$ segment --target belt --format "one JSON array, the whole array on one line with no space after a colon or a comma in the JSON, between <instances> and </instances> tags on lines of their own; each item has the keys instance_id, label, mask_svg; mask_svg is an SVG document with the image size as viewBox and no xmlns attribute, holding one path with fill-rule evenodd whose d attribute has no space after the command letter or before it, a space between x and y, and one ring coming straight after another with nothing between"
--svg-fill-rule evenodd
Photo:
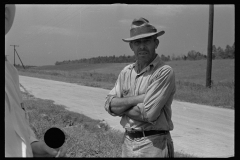
<instances>
[{"instance_id":1,"label":"belt","mask_svg":"<svg viewBox=\"0 0 240 160\"><path fill-rule=\"evenodd\" d=\"M144 137L157 134L162 135L164 135L170 132L168 131L163 131L155 130L152 130L148 131L139 131L131 132L127 131L125 132L127 136L128 135L131 139Z\"/></svg>"}]
</instances>

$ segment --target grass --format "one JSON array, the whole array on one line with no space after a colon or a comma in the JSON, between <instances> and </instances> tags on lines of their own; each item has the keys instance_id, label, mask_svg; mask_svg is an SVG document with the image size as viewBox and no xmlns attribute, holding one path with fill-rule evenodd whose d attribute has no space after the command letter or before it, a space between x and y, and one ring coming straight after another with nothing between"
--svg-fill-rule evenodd
<instances>
[{"instance_id":1,"label":"grass","mask_svg":"<svg viewBox=\"0 0 240 160\"><path fill-rule=\"evenodd\" d=\"M176 77L176 80L178 80L186 82L190 82L198 84L201 84L205 86L206 80L206 71L207 61L205 60L198 60L196 61L173 61L165 62L168 64L174 69ZM217 60L213 60L212 63L212 74L211 78L214 84L218 83L219 82L233 82L234 80L234 60L230 59L227 59L223 60L219 59Z\"/></svg>"},{"instance_id":2,"label":"grass","mask_svg":"<svg viewBox=\"0 0 240 160\"><path fill-rule=\"evenodd\" d=\"M23 97L27 112L28 112L29 120L31 128L33 129L38 139L43 140L44 133L51 127L56 127L60 128L65 132L66 136L65 146L63 146L68 148L67 152L66 157L120 157L121 153L121 144L122 132L118 131L111 130L109 126L101 124L101 120L94 120L84 115L66 110L64 106L59 105L55 105L52 100L44 100L34 97L23 92Z\"/></svg>"},{"instance_id":3,"label":"grass","mask_svg":"<svg viewBox=\"0 0 240 160\"><path fill-rule=\"evenodd\" d=\"M111 73L101 74L103 73L98 73L94 71L90 72L82 71L71 71L51 70L43 70L30 69L26 70L20 70L20 75L22 75L40 78L48 79L66 82L89 86L102 88L107 89L113 88L112 87L115 82L117 76Z\"/></svg>"},{"instance_id":4,"label":"grass","mask_svg":"<svg viewBox=\"0 0 240 160\"><path fill-rule=\"evenodd\" d=\"M63 147L66 147L67 149L66 157L121 157L121 142L123 137L123 133L119 131L113 130L107 125L103 123L99 120L94 120L82 114L77 113L66 110L64 106L60 105L56 105L50 100L43 100L35 97L24 92L22 92L23 98L29 118L30 126L35 133L38 139L43 140L44 134L49 128L53 127L57 127L63 130L66 136L66 140ZM190 158L194 156L183 153L175 152L175 157L185 157Z\"/></svg>"},{"instance_id":5,"label":"grass","mask_svg":"<svg viewBox=\"0 0 240 160\"><path fill-rule=\"evenodd\" d=\"M212 67L212 88L205 88L206 74L206 60L190 61L170 61L165 63L168 64L173 68L175 72L177 92L176 93L174 99L189 102L202 104L225 108L234 109L234 91L235 87L234 76L234 60L226 59L228 60L213 60ZM108 63L106 64L69 64L53 66L45 66L30 68L25 70L19 69L20 75L30 76L35 77L48 79L61 81L83 85L102 88L107 89L111 89L114 85L118 75L123 68L128 64L124 63Z\"/></svg>"},{"instance_id":6,"label":"grass","mask_svg":"<svg viewBox=\"0 0 240 160\"><path fill-rule=\"evenodd\" d=\"M232 109L234 109L234 91L235 87L234 78L234 60L212 60L212 88L205 88L206 78L206 66L207 60L191 61L174 61L166 62L173 68L175 72L176 80L177 91L174 98L181 101L191 102L201 104L209 105L218 107L222 107Z\"/></svg>"},{"instance_id":7,"label":"grass","mask_svg":"<svg viewBox=\"0 0 240 160\"><path fill-rule=\"evenodd\" d=\"M178 100L200 104L204 104L212 106L234 109L234 83L232 82L228 82L215 84L210 88L206 88L204 85L181 81L176 81L177 91L177 93L174 98Z\"/></svg>"}]
</instances>

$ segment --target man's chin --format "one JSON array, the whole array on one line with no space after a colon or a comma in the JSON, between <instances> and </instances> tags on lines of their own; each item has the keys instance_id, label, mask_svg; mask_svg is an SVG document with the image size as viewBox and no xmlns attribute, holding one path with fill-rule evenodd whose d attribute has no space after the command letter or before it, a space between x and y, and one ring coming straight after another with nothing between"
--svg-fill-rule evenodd
<instances>
[{"instance_id":1,"label":"man's chin","mask_svg":"<svg viewBox=\"0 0 240 160\"><path fill-rule=\"evenodd\" d=\"M138 61L145 62L143 63L148 62L149 59L148 56L138 56L138 59L137 57Z\"/></svg>"}]
</instances>

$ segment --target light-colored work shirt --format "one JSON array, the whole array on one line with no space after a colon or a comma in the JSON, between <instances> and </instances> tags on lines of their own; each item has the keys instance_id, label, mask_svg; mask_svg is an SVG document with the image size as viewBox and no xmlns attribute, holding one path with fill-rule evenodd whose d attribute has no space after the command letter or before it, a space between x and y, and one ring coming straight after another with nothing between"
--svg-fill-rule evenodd
<instances>
[{"instance_id":1,"label":"light-colored work shirt","mask_svg":"<svg viewBox=\"0 0 240 160\"><path fill-rule=\"evenodd\" d=\"M15 67L8 62L5 57L5 157L33 157L32 149L30 144L35 141L38 141L35 136L34 132L31 130L27 116L27 114L24 107L21 92L19 86L19 76L17 71Z\"/></svg>"},{"instance_id":2,"label":"light-colored work shirt","mask_svg":"<svg viewBox=\"0 0 240 160\"><path fill-rule=\"evenodd\" d=\"M155 59L146 67L139 73L137 73L137 67L136 62L125 67L120 73L113 89L109 93L106 98L105 105L105 110L113 116L119 116L112 112L110 108L111 101L115 97L123 98L124 97L135 96L143 94L146 94L143 103L139 103L137 106L141 113L140 117L142 121L139 121L132 119L125 115L119 115L122 117L120 123L126 130L130 131L135 130L139 131L156 130L162 130L169 131L173 130L173 123L171 119L172 115L172 111L171 106L173 99L174 94L176 90L175 83L175 75L173 69L169 65L165 65L158 54Z\"/></svg>"}]
</instances>

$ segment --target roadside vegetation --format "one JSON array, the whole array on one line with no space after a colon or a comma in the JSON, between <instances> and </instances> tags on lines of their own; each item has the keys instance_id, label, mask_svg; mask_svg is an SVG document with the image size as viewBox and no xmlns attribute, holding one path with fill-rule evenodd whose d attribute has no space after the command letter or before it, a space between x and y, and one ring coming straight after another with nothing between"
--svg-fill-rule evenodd
<instances>
[{"instance_id":1,"label":"roadside vegetation","mask_svg":"<svg viewBox=\"0 0 240 160\"><path fill-rule=\"evenodd\" d=\"M124 134L120 131L111 129L105 121L99 120L95 120L81 114L66 110L65 106L59 105L54 104L54 102L50 100L43 100L35 97L27 93L22 92L24 102L29 119L31 127L35 133L38 139L43 140L44 134L49 128L53 127L57 127L63 130L66 136L65 142L63 147L67 147L66 157L121 157L121 142ZM190 158L194 156L188 154L177 152L175 152L175 157L186 157Z\"/></svg>"}]
</instances>

